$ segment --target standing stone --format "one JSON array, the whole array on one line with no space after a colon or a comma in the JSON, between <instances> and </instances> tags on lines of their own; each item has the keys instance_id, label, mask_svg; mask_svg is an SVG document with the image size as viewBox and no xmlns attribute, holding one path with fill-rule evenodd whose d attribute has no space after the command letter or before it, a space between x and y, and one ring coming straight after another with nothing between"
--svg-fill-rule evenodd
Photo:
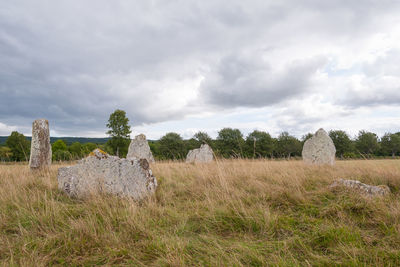
<instances>
[{"instance_id":1,"label":"standing stone","mask_svg":"<svg viewBox=\"0 0 400 267\"><path fill-rule=\"evenodd\" d=\"M79 161L77 165L73 166L60 168L58 171L58 187L68 195L80 198L93 194L100 193L108 193L124 197L129 197L135 200L140 200L155 192L157 185L157 181L149 167L149 162L145 159L136 159L130 160L109 155L100 149L96 149L87 157Z\"/></svg>"},{"instance_id":2,"label":"standing stone","mask_svg":"<svg viewBox=\"0 0 400 267\"><path fill-rule=\"evenodd\" d=\"M187 163L208 163L213 161L213 151L209 145L207 144L202 144L200 148L196 149L190 150L187 155L186 160Z\"/></svg>"},{"instance_id":3,"label":"standing stone","mask_svg":"<svg viewBox=\"0 0 400 267\"><path fill-rule=\"evenodd\" d=\"M150 162L154 162L155 161L145 136L144 134L139 134L141 135L138 135L131 141L126 158L129 159L135 159L133 158L140 159L145 159Z\"/></svg>"},{"instance_id":4,"label":"standing stone","mask_svg":"<svg viewBox=\"0 0 400 267\"><path fill-rule=\"evenodd\" d=\"M304 144L302 152L303 161L309 164L315 164L319 165L324 164L334 165L335 159L336 149L332 140L326 132L326 131L321 128L316 132L314 136L307 140Z\"/></svg>"},{"instance_id":5,"label":"standing stone","mask_svg":"<svg viewBox=\"0 0 400 267\"><path fill-rule=\"evenodd\" d=\"M31 169L39 169L50 166L52 158L52 153L50 141L49 124L47 120L43 119L38 119L33 122L32 132L31 149L29 165Z\"/></svg>"}]
</instances>

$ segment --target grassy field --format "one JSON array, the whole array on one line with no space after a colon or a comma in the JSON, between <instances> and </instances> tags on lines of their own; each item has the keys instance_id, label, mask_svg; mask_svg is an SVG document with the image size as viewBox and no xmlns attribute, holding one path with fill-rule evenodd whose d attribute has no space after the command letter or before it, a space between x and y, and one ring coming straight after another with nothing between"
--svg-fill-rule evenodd
<instances>
[{"instance_id":1,"label":"grassy field","mask_svg":"<svg viewBox=\"0 0 400 267\"><path fill-rule=\"evenodd\" d=\"M4 265L40 266L58 265L75 266L84 265L181 266L185 265L228 266L400 266L400 160L342 161L333 167L306 166L300 161L270 161L226 160L207 165L196 165L180 163L156 163L151 166L160 184L155 196L139 204L109 196L97 196L84 201L69 198L57 190L57 165L53 166L49 172L31 174L26 165L0 165L0 262ZM393 192L389 197L369 199L348 191L334 192L327 187L336 178L357 179L372 185L387 184Z\"/></svg>"}]
</instances>

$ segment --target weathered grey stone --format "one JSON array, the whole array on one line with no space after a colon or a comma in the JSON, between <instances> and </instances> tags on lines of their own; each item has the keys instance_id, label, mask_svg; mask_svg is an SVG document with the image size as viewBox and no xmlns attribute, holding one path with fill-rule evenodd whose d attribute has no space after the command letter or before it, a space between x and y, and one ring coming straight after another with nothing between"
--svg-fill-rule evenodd
<instances>
[{"instance_id":1,"label":"weathered grey stone","mask_svg":"<svg viewBox=\"0 0 400 267\"><path fill-rule=\"evenodd\" d=\"M340 187L345 187L356 190L364 195L369 196L382 196L386 195L390 193L390 190L388 186L384 185L380 185L376 186L368 185L356 180L348 180L340 179L336 181L329 187L333 188Z\"/></svg>"},{"instance_id":2,"label":"weathered grey stone","mask_svg":"<svg viewBox=\"0 0 400 267\"><path fill-rule=\"evenodd\" d=\"M335 159L336 149L332 140L326 132L321 128L316 132L314 136L307 140L304 144L302 152L303 161L309 164L318 164L316 165L327 164L334 165Z\"/></svg>"},{"instance_id":3,"label":"weathered grey stone","mask_svg":"<svg viewBox=\"0 0 400 267\"><path fill-rule=\"evenodd\" d=\"M32 131L31 149L29 165L31 169L38 169L50 166L52 158L52 153L50 141L49 124L47 120L43 119L38 119L33 122Z\"/></svg>"},{"instance_id":4,"label":"weathered grey stone","mask_svg":"<svg viewBox=\"0 0 400 267\"><path fill-rule=\"evenodd\" d=\"M155 192L157 185L157 181L149 168L149 162L145 159L122 159L115 156L111 156L97 148L87 157L79 161L77 165L73 166L60 168L58 171L58 187L69 195L80 198L91 194L95 194L101 192L113 194L124 197L129 197L135 200L140 200Z\"/></svg>"},{"instance_id":5,"label":"weathered grey stone","mask_svg":"<svg viewBox=\"0 0 400 267\"><path fill-rule=\"evenodd\" d=\"M205 163L212 162L213 160L213 151L209 145L207 144L203 144L200 148L196 149L190 150L187 155L186 160L187 163Z\"/></svg>"},{"instance_id":6,"label":"weathered grey stone","mask_svg":"<svg viewBox=\"0 0 400 267\"><path fill-rule=\"evenodd\" d=\"M133 158L140 159L146 159L150 162L154 162L155 161L145 136L144 134L140 134L135 137L131 142L128 150L127 159L135 159Z\"/></svg>"}]
</instances>

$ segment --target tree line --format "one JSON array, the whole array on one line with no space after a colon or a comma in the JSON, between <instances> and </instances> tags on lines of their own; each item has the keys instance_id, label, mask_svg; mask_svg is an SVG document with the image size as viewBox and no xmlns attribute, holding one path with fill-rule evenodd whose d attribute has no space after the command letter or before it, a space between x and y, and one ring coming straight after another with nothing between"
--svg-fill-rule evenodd
<instances>
[{"instance_id":1,"label":"tree line","mask_svg":"<svg viewBox=\"0 0 400 267\"><path fill-rule=\"evenodd\" d=\"M29 161L30 153L31 141L22 134L14 130L6 140L5 144L0 146L0 161ZM91 143L85 143L75 142L68 146L67 146L66 142L60 139L52 143L52 154L53 160L58 161L62 160L62 161L79 159L84 157L88 155L93 150L100 146L99 144Z\"/></svg>"},{"instance_id":2,"label":"tree line","mask_svg":"<svg viewBox=\"0 0 400 267\"><path fill-rule=\"evenodd\" d=\"M211 146L217 156L225 158L283 158L300 157L304 142L313 135L308 134L299 139L286 132L281 133L277 138L273 137L267 132L255 130L245 137L239 129L224 128L219 131L216 139L211 138L206 132L198 132L192 138L184 140L179 133L169 132L158 140L150 140L149 144L154 157L159 160L184 159L189 150L197 148L202 144L207 144ZM387 133L380 138L374 133L361 130L353 140L346 132L339 130L333 130L328 133L335 145L337 157L342 159L359 158L390 157L400 156L400 133ZM68 146L63 140L58 140L52 144L53 160L75 160L85 157L96 148L100 148L112 155L126 156L129 144L129 139L124 139L115 146L116 141L111 138L106 144L84 143L75 142ZM29 161L30 143L22 133L12 132L4 146L0 146L0 161Z\"/></svg>"},{"instance_id":3,"label":"tree line","mask_svg":"<svg viewBox=\"0 0 400 267\"><path fill-rule=\"evenodd\" d=\"M189 139L184 139L177 133L171 132L166 134L158 140L150 140L149 145L154 157L159 160L184 160L189 150L197 148L202 144L210 145L217 157L230 158L284 158L301 157L302 149L304 142L313 135L309 133L299 139L287 132L282 132L279 136L275 137L264 131L255 130L246 136L238 129L224 128L218 132L218 136L214 140L205 132L199 132ZM387 133L380 137L375 133L361 130L355 138L351 138L344 130L332 130L328 132L335 145L337 158L343 159L360 158L393 157L400 156L400 132L394 133ZM103 144L87 143L83 144L75 142L68 146L62 139L56 141L52 144L53 160L57 161L72 160L83 158L96 148L100 148L110 154L125 157L129 146L131 132L128 119L125 112L121 110L117 110L110 115L107 126L110 130L106 133L111 137ZM0 161L29 161L30 141L22 134L15 131L7 139L5 145L0 147Z\"/></svg>"},{"instance_id":4,"label":"tree line","mask_svg":"<svg viewBox=\"0 0 400 267\"><path fill-rule=\"evenodd\" d=\"M164 160L169 159L184 159L190 149L198 148L203 143L210 145L218 157L229 158L284 158L301 157L302 149L304 142L313 135L310 133L299 139L291 135L287 132L282 132L277 138L273 137L267 132L256 130L250 133L245 138L239 129L224 128L219 131L216 139L212 139L206 132L198 132L190 140L184 140L178 133L168 133L159 140L150 142L150 147L155 158ZM335 145L336 149L336 157L341 159L362 158L389 157L395 157L400 155L400 132L396 133L387 133L379 139L375 133L364 131L360 131L355 139L351 139L349 135L345 132L340 130L333 130L328 133Z\"/></svg>"}]
</instances>

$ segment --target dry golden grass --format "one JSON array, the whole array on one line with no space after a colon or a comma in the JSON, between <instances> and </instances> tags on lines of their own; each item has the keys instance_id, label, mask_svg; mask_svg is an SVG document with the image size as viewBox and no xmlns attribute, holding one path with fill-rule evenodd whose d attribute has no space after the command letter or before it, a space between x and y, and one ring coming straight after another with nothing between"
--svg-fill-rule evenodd
<instances>
[{"instance_id":1,"label":"dry golden grass","mask_svg":"<svg viewBox=\"0 0 400 267\"><path fill-rule=\"evenodd\" d=\"M55 265L78 266L104 265L135 266L159 265L166 266L198 265L217 266L330 266L334 265L353 266L400 266L400 160L340 161L333 167L305 166L301 161L223 160L211 164L197 165L174 162L157 163L152 165L153 172L160 183L156 195L140 204L110 196L100 196L85 200L72 199L58 191L56 175L59 165L53 166L49 172L31 173L26 165L0 165L0 260L3 265L42 266ZM370 199L349 191L332 192L327 186L336 178L357 179L369 184L387 184L393 192L389 197Z\"/></svg>"}]
</instances>

